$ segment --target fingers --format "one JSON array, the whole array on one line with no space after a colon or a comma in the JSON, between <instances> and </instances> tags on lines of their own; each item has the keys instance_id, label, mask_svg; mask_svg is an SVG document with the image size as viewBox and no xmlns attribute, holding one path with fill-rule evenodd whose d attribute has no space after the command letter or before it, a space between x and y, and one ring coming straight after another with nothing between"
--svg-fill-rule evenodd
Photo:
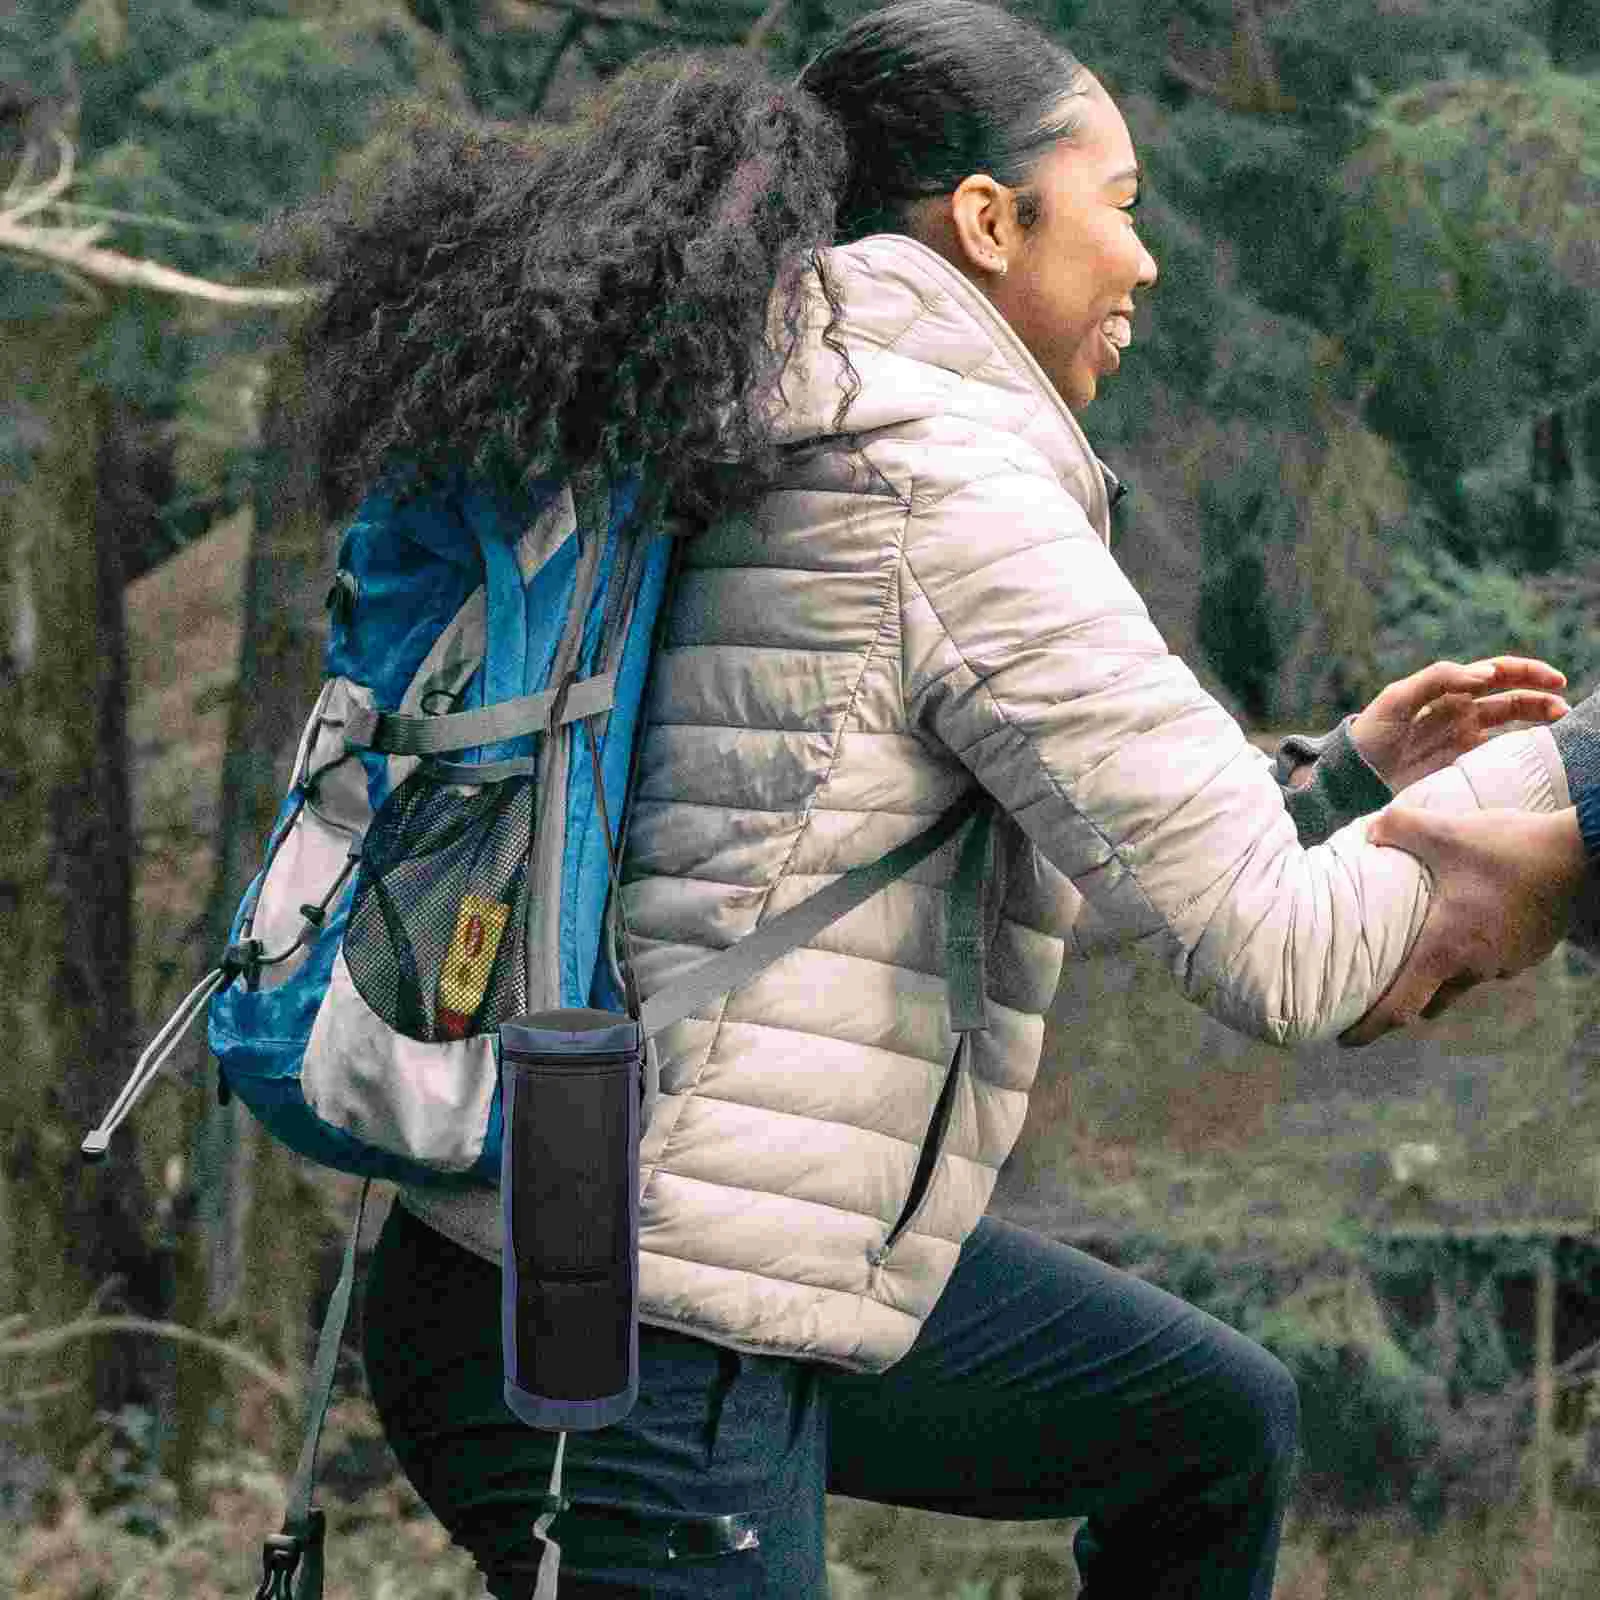
<instances>
[{"instance_id":1,"label":"fingers","mask_svg":"<svg viewBox=\"0 0 1600 1600\"><path fill-rule=\"evenodd\" d=\"M1419 1019L1436 1020L1484 980L1461 973L1436 983L1434 975L1442 968L1442 949L1439 960L1419 943L1418 948L1378 1003L1356 1023L1339 1035L1337 1042L1346 1048L1361 1048L1393 1030L1408 1027ZM1431 993L1426 993L1430 984L1436 984Z\"/></svg>"},{"instance_id":2,"label":"fingers","mask_svg":"<svg viewBox=\"0 0 1600 1600\"><path fill-rule=\"evenodd\" d=\"M1482 980L1468 975L1459 975L1442 983L1431 999L1424 1006L1421 1014L1424 1019L1431 1020L1441 1016L1467 994L1477 987Z\"/></svg>"},{"instance_id":3,"label":"fingers","mask_svg":"<svg viewBox=\"0 0 1600 1600\"><path fill-rule=\"evenodd\" d=\"M1414 806L1389 805L1373 819L1366 831L1369 844L1402 849L1436 870L1447 847L1452 824L1433 812Z\"/></svg>"},{"instance_id":4,"label":"fingers","mask_svg":"<svg viewBox=\"0 0 1600 1600\"><path fill-rule=\"evenodd\" d=\"M1450 661L1439 661L1390 686L1379 699L1390 701L1392 710L1401 714L1414 716L1443 696L1454 694L1469 696L1477 695L1497 685L1500 671L1494 661L1485 661L1466 666Z\"/></svg>"},{"instance_id":5,"label":"fingers","mask_svg":"<svg viewBox=\"0 0 1600 1600\"><path fill-rule=\"evenodd\" d=\"M1493 685L1497 688L1529 688L1555 691L1564 688L1567 682L1566 675L1556 668L1538 659L1507 655L1501 655L1470 664L1473 669L1489 665L1493 670Z\"/></svg>"},{"instance_id":6,"label":"fingers","mask_svg":"<svg viewBox=\"0 0 1600 1600\"><path fill-rule=\"evenodd\" d=\"M1358 1048L1371 1043L1391 1030L1409 1026L1421 1016L1440 988L1448 969L1440 960L1425 931L1395 979L1373 1007L1355 1024L1340 1035L1338 1041L1342 1046Z\"/></svg>"},{"instance_id":7,"label":"fingers","mask_svg":"<svg viewBox=\"0 0 1600 1600\"><path fill-rule=\"evenodd\" d=\"M1545 661L1508 655L1483 659L1466 665L1447 660L1436 662L1389 686L1386 693L1398 711L1416 714L1447 695L1481 697L1493 691L1528 690L1552 693L1566 687L1566 675Z\"/></svg>"},{"instance_id":8,"label":"fingers","mask_svg":"<svg viewBox=\"0 0 1600 1600\"><path fill-rule=\"evenodd\" d=\"M1531 689L1516 689L1482 695L1474 702L1475 714L1482 728L1500 727L1512 722L1545 723L1554 722L1567 714L1571 708L1567 701L1557 694Z\"/></svg>"}]
</instances>

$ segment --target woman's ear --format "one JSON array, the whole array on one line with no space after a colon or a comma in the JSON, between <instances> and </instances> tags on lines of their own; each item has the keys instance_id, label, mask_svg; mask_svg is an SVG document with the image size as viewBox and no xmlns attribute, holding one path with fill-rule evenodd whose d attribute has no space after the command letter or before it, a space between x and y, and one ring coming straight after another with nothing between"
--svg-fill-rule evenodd
<instances>
[{"instance_id":1,"label":"woman's ear","mask_svg":"<svg viewBox=\"0 0 1600 1600\"><path fill-rule=\"evenodd\" d=\"M963 180L951 195L924 200L912 208L910 233L976 281L986 284L1005 271L1010 254L1014 251L1018 229L1014 218L1011 191L986 174L975 174Z\"/></svg>"},{"instance_id":2,"label":"woman's ear","mask_svg":"<svg viewBox=\"0 0 1600 1600\"><path fill-rule=\"evenodd\" d=\"M1002 270L1011 248L1010 192L987 174L975 174L964 179L951 196L951 221L962 258L960 265L984 275Z\"/></svg>"}]
</instances>

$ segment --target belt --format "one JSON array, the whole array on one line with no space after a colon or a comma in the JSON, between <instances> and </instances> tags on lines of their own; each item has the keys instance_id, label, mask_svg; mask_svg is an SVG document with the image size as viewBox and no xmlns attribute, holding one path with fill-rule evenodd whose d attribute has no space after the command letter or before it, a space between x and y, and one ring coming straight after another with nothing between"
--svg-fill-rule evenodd
<instances>
[{"instance_id":1,"label":"belt","mask_svg":"<svg viewBox=\"0 0 1600 1600\"><path fill-rule=\"evenodd\" d=\"M759 1548L760 1542L757 1516L747 1513L675 1519L658 1515L647 1516L575 1503L553 1520L547 1534L567 1554L600 1564L609 1555L628 1562L702 1560Z\"/></svg>"}]
</instances>

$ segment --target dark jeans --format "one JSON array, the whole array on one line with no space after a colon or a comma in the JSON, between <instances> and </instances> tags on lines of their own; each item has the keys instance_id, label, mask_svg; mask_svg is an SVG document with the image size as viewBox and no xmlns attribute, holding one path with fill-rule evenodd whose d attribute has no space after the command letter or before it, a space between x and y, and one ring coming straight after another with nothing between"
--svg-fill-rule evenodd
<instances>
[{"instance_id":1,"label":"dark jeans","mask_svg":"<svg viewBox=\"0 0 1600 1600\"><path fill-rule=\"evenodd\" d=\"M551 1528L562 1549L562 1600L642 1595L733 1600L812 1600L825 1595L824 1490L878 1502L1002 1520L1088 1516L1076 1547L1086 1600L1268 1600L1299 1419L1292 1378L1271 1355L1206 1314L1079 1251L987 1218L964 1245L955 1274L909 1354L884 1374L864 1377L790 1359L743 1356L682 1335L641 1329L641 1399L625 1422L597 1433L568 1435L563 1491L575 1504ZM542 1547L530 1531L548 1483L555 1439L520 1425L502 1403L498 1271L395 1207L371 1265L365 1317L368 1383L393 1449L424 1500L480 1565L497 1600L529 1596ZM697 1555L694 1536L728 1514L754 1514L760 1548Z\"/></svg>"}]
</instances>

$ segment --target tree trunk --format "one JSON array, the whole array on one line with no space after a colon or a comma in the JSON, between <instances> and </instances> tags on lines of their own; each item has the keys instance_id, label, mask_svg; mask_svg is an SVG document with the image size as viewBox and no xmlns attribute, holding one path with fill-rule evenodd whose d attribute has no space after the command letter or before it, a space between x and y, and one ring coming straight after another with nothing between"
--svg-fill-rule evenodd
<instances>
[{"instance_id":1,"label":"tree trunk","mask_svg":"<svg viewBox=\"0 0 1600 1600\"><path fill-rule=\"evenodd\" d=\"M97 319L63 312L9 331L0 358L0 382L38 405L46 436L28 482L0 499L0 527L6 543L9 647L0 671L7 692L0 764L0 890L11 916L0 950L0 1011L11 1056L9 1092L0 1102L0 1164L19 1226L10 1263L22 1310L36 1325L67 1319L97 1296L102 1306L159 1316L166 1310L161 1257L151 1241L151 1208L134 1141L124 1134L101 1164L87 1167L77 1145L119 1087L134 1057L131 979L133 839L129 799L122 553L111 487L119 475L126 420L109 397L91 388L80 367ZM94 1414L150 1401L159 1364L147 1343L122 1337L58 1357L52 1375L70 1382L40 1431L61 1463L80 1445Z\"/></svg>"},{"instance_id":2,"label":"tree trunk","mask_svg":"<svg viewBox=\"0 0 1600 1600\"><path fill-rule=\"evenodd\" d=\"M1523 543L1526 562L1533 572L1546 572L1561 564L1567 553L1573 508L1575 476L1565 416L1557 410L1536 419L1531 430L1530 477Z\"/></svg>"},{"instance_id":3,"label":"tree trunk","mask_svg":"<svg viewBox=\"0 0 1600 1600\"><path fill-rule=\"evenodd\" d=\"M1600 498L1600 386L1579 402L1576 424L1579 454L1588 477L1590 496Z\"/></svg>"},{"instance_id":4,"label":"tree trunk","mask_svg":"<svg viewBox=\"0 0 1600 1600\"><path fill-rule=\"evenodd\" d=\"M269 395L246 578L240 652L223 767L217 849L202 938L206 960L221 954L239 900L257 871L321 671L321 596L327 573L327 519L314 463L294 427L294 378L279 365ZM181 1269L180 1318L231 1333L291 1372L304 1360L304 1329L321 1223L299 1162L258 1131L236 1100L219 1104L213 1075L196 1039L190 1173L185 1209L193 1219ZM201 1352L184 1352L180 1361L180 1408L174 1477L187 1487L222 1375Z\"/></svg>"},{"instance_id":5,"label":"tree trunk","mask_svg":"<svg viewBox=\"0 0 1600 1600\"><path fill-rule=\"evenodd\" d=\"M1293 109L1293 103L1284 95L1278 80L1276 65L1255 0L1233 0L1234 23L1228 80L1228 103L1238 111L1279 114Z\"/></svg>"}]
</instances>

